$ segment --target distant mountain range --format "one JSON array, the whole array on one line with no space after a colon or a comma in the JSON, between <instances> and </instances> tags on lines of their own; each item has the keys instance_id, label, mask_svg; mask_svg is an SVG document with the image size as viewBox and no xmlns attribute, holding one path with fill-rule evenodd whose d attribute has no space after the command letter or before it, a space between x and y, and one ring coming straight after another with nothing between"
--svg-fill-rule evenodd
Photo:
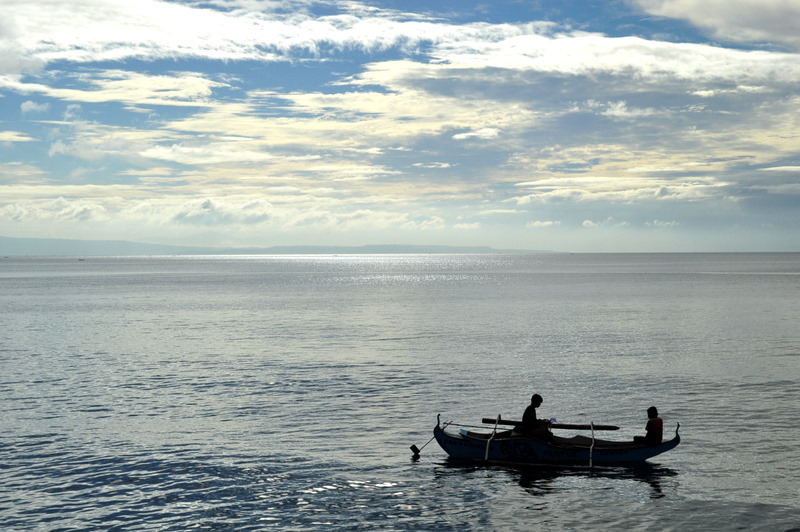
<instances>
[{"instance_id":1,"label":"distant mountain range","mask_svg":"<svg viewBox=\"0 0 800 532\"><path fill-rule=\"evenodd\" d=\"M484 246L391 245L337 246L278 246L263 248L226 248L204 247L174 246L110 240L79 240L61 239L15 238L0 236L0 257L7 256L85 256L148 255L239 255L272 254L398 254L437 254L441 253L464 254L515 253L519 254L544 253L548 251L496 249Z\"/></svg>"}]
</instances>

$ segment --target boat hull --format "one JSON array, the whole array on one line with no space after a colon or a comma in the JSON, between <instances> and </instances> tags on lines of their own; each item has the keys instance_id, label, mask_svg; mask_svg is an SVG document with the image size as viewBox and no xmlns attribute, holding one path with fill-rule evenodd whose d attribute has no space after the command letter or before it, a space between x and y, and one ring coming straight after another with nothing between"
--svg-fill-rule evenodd
<instances>
[{"instance_id":1,"label":"boat hull","mask_svg":"<svg viewBox=\"0 0 800 532\"><path fill-rule=\"evenodd\" d=\"M573 466L633 466L672 449L680 443L680 437L677 430L673 439L654 446L623 442L596 441L593 447L590 438L574 438L570 439L553 437L549 442L509 433L491 438L484 434L446 432L438 423L434 429L434 437L445 452L453 459L510 464Z\"/></svg>"}]
</instances>

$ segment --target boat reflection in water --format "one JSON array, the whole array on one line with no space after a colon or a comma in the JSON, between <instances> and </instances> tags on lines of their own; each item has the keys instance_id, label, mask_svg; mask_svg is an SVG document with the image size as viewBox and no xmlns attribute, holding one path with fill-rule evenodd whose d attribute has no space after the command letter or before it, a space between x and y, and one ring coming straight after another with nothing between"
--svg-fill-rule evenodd
<instances>
[{"instance_id":1,"label":"boat reflection in water","mask_svg":"<svg viewBox=\"0 0 800 532\"><path fill-rule=\"evenodd\" d=\"M677 476L678 472L674 469L647 463L632 467L569 468L554 466L544 468L535 466L521 465L516 466L502 465L482 465L448 457L437 470L437 476L442 478L451 477L455 474L464 474L472 481L487 474L485 479L491 482L501 482L507 486L509 481L517 483L527 494L537 497L546 497L553 494L561 496L579 486L583 495L588 491L613 489L631 482L645 484L649 490L649 499L659 499L664 497L663 485L664 481Z\"/></svg>"},{"instance_id":2,"label":"boat reflection in water","mask_svg":"<svg viewBox=\"0 0 800 532\"><path fill-rule=\"evenodd\" d=\"M597 468L590 470L561 469L553 468L545 470L522 466L515 469L519 477L519 485L533 495L539 495L556 490L553 484L556 479L561 479L566 475L587 475L594 479L600 479L641 482L650 486L650 499L658 499L664 497L662 486L663 479L677 476L678 472L670 468L649 464L643 464L635 467Z\"/></svg>"}]
</instances>

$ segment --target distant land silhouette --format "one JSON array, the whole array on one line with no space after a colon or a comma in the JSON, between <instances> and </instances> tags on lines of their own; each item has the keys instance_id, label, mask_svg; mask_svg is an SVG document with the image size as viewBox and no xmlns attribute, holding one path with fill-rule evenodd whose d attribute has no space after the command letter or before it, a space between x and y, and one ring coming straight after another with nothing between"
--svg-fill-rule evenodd
<instances>
[{"instance_id":1,"label":"distant land silhouette","mask_svg":"<svg viewBox=\"0 0 800 532\"><path fill-rule=\"evenodd\" d=\"M147 255L199 255L316 254L480 254L498 253L511 254L550 253L545 250L526 250L496 249L485 246L394 245L333 246L327 245L317 246L309 245L235 248L198 247L163 245L111 240L85 240L30 238L16 238L0 236L0 256L124 256Z\"/></svg>"}]
</instances>

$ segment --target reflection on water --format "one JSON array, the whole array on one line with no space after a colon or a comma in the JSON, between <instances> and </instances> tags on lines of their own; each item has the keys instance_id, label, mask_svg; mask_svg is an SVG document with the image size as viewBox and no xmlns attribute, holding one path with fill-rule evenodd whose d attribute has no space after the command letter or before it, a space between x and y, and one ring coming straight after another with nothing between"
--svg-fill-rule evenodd
<instances>
[{"instance_id":1,"label":"reflection on water","mask_svg":"<svg viewBox=\"0 0 800 532\"><path fill-rule=\"evenodd\" d=\"M623 483L631 481L639 482L649 486L651 499L664 498L663 482L667 479L676 477L680 474L674 469L645 462L635 467L596 467L592 468L551 466L534 466L478 465L448 457L443 466L456 472L461 471L468 477L478 471L483 471L490 474L499 472L508 476L510 481L515 482L528 493L535 496L549 495L566 489L571 483L558 481L577 477L603 481Z\"/></svg>"}]
</instances>

